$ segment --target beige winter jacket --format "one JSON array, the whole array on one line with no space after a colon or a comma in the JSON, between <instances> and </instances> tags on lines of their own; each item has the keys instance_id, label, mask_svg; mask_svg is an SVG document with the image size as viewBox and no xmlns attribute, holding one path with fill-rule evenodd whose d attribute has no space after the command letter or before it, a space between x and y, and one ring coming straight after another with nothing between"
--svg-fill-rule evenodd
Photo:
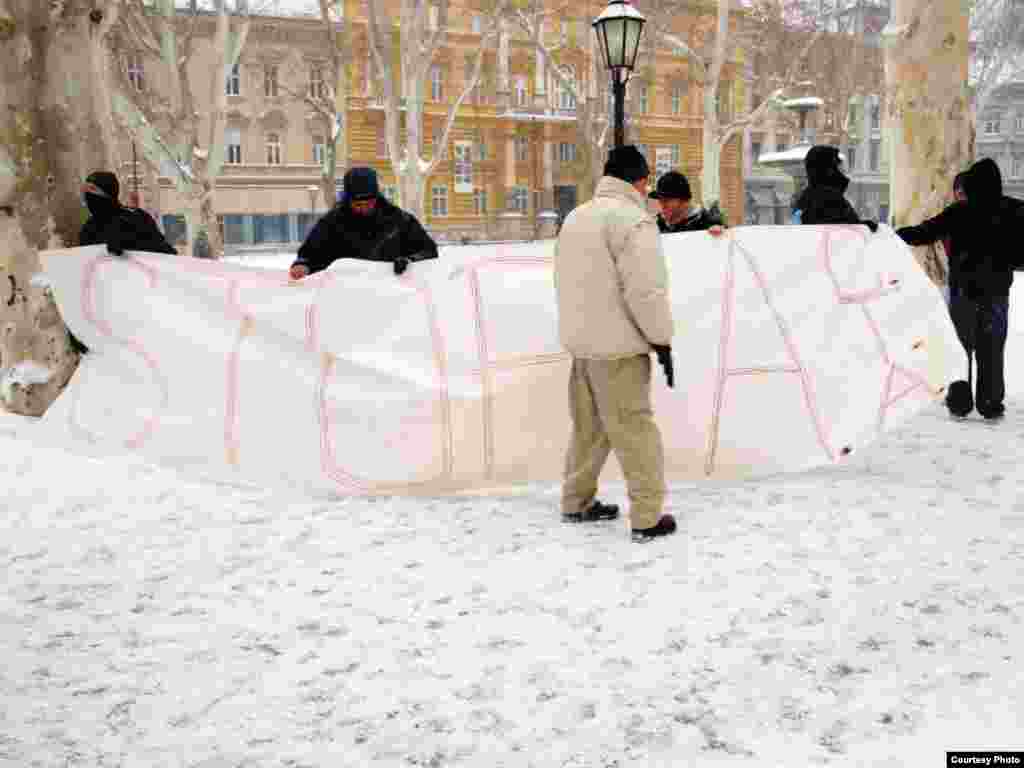
<instances>
[{"instance_id":1,"label":"beige winter jacket","mask_svg":"<svg viewBox=\"0 0 1024 768\"><path fill-rule=\"evenodd\" d=\"M572 211L565 219L556 244L554 276L556 289L561 343L574 357L590 359L614 359L649 353L651 344L670 345L673 334L673 323L668 295L668 275L655 218L647 211L645 197L631 185L616 178L604 176L598 184L593 199Z\"/></svg>"}]
</instances>

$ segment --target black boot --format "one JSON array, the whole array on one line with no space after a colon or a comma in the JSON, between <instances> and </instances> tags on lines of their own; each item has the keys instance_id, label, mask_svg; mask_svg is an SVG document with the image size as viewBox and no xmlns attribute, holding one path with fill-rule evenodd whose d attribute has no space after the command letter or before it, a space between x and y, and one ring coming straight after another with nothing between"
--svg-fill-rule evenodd
<instances>
[{"instance_id":1,"label":"black boot","mask_svg":"<svg viewBox=\"0 0 1024 768\"><path fill-rule=\"evenodd\" d=\"M619 506L612 504L604 504L596 499L589 508L583 512L573 513L563 513L562 518L563 522L579 523L582 522L592 522L618 519L619 511Z\"/></svg>"},{"instance_id":2,"label":"black boot","mask_svg":"<svg viewBox=\"0 0 1024 768\"><path fill-rule=\"evenodd\" d=\"M677 528L676 520L672 514L665 514L660 517L655 526L644 529L632 529L632 536L633 540L638 542L650 540L654 538L673 534Z\"/></svg>"}]
</instances>

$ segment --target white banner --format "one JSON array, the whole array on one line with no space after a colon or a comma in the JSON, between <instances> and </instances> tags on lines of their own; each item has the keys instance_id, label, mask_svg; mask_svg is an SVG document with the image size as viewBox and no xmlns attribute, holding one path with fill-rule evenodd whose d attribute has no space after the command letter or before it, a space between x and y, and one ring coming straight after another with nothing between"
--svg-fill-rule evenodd
<instances>
[{"instance_id":1,"label":"white banner","mask_svg":"<svg viewBox=\"0 0 1024 768\"><path fill-rule=\"evenodd\" d=\"M278 477L341 493L433 494L559 480L569 433L567 398L569 359L558 343L552 271L553 242L442 248L439 260L415 264L399 278L389 264L340 260L327 271L290 285L286 273L146 252L112 259L102 246L46 252L42 259L61 311L71 330L91 349L65 392L43 419L52 429L98 453L131 450L165 462L192 464L262 482ZM840 461L941 395L949 380L963 376L964 359L940 295L913 260L910 250L885 226L871 236L864 227L736 227L716 241L705 232L663 236L672 285L676 387L668 390L655 364L654 408L664 436L668 479L728 478L809 468ZM620 477L613 461L608 476Z\"/></svg>"}]
</instances>

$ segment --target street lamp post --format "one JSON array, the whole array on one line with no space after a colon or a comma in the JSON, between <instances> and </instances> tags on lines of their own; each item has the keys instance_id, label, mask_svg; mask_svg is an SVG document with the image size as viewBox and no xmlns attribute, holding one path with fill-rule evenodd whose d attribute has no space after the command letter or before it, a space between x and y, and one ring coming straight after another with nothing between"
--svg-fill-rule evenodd
<instances>
[{"instance_id":1,"label":"street lamp post","mask_svg":"<svg viewBox=\"0 0 1024 768\"><path fill-rule=\"evenodd\" d=\"M614 144L617 148L625 143L624 118L624 104L626 83L635 65L641 36L646 18L630 4L629 0L610 0L607 7L592 24L596 32L599 44L606 66L610 72L614 99Z\"/></svg>"}]
</instances>

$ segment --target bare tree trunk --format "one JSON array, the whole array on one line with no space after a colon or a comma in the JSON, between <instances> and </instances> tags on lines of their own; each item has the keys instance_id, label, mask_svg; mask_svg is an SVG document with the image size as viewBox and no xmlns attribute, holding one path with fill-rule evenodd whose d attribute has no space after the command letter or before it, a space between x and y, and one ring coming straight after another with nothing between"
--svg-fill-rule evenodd
<instances>
[{"instance_id":1,"label":"bare tree trunk","mask_svg":"<svg viewBox=\"0 0 1024 768\"><path fill-rule=\"evenodd\" d=\"M114 4L98 0L47 4L29 0L0 0L0 287L0 402L3 408L24 415L40 416L60 393L77 367L78 359L50 291L40 276L39 249L77 245L82 216L79 199L80 182L90 170L116 167L116 148L111 143L114 131L103 105L110 102L101 73L104 39L117 10Z\"/></svg>"},{"instance_id":2,"label":"bare tree trunk","mask_svg":"<svg viewBox=\"0 0 1024 768\"><path fill-rule=\"evenodd\" d=\"M968 64L968 16L959 0L895 0L886 32L885 60L887 108L885 117L890 138L890 197L896 226L915 224L939 211L950 192L954 175L969 163L971 150L967 84ZM941 286L947 281L948 268L944 258L927 248L915 248L915 256L933 282Z\"/></svg>"}]
</instances>

